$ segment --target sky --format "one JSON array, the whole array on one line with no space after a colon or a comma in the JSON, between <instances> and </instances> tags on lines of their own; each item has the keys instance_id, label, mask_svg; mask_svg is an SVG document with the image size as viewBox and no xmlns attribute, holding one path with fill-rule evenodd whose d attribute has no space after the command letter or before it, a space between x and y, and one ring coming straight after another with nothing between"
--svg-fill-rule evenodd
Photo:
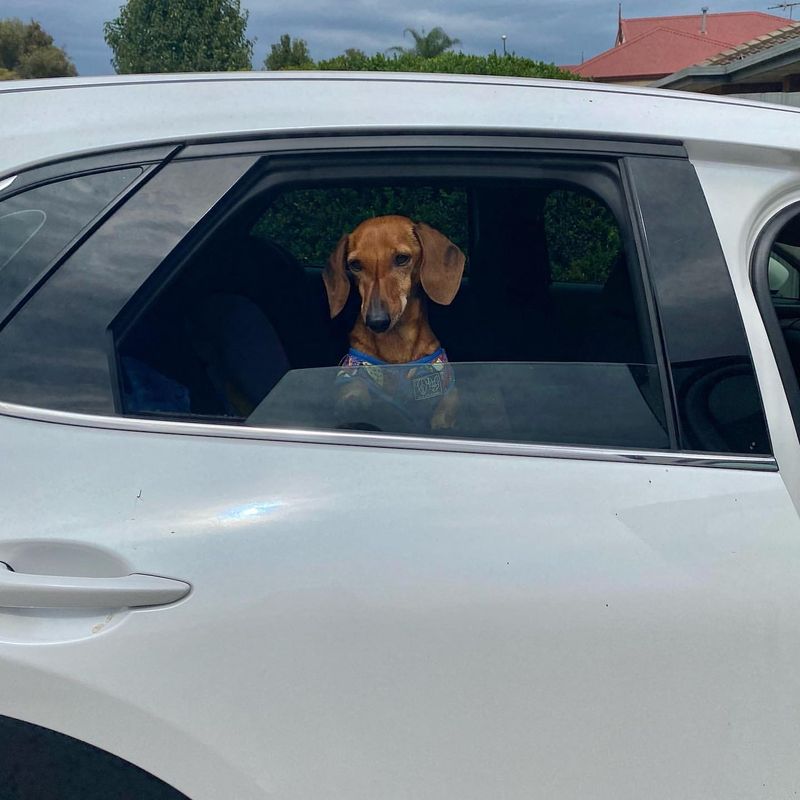
<instances>
[{"instance_id":1,"label":"sky","mask_svg":"<svg viewBox=\"0 0 800 800\"><path fill-rule=\"evenodd\" d=\"M255 39L254 66L259 69L270 46L284 33L306 39L313 59L329 58L353 46L370 54L397 45L410 45L409 36L403 37L404 28L426 29L441 26L448 34L461 40L460 50L480 55L496 50L502 52L502 34L507 35L507 49L522 56L559 64L577 64L613 46L617 25L617 0L450 0L444 3L433 0L272 0L241 0L242 7L250 12L247 36ZM81 75L111 74L110 53L103 39L102 23L117 16L122 0L1 0L0 16L38 20L59 46L64 47ZM701 5L708 5L711 13L731 11L763 11L784 16L785 11L767 9L782 0L732 0L716 5L709 0L623 0L623 16L630 17L699 13ZM795 10L795 19L800 18L800 5Z\"/></svg>"}]
</instances>

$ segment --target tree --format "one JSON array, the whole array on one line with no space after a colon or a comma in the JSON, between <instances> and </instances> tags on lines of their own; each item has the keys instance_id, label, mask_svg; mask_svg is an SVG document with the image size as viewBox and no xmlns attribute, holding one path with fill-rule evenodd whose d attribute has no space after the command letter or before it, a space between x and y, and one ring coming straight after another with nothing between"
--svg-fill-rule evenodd
<instances>
[{"instance_id":1,"label":"tree","mask_svg":"<svg viewBox=\"0 0 800 800\"><path fill-rule=\"evenodd\" d=\"M52 45L44 46L37 48L24 55L17 66L16 73L21 78L48 78L66 76L74 76L78 73L62 49Z\"/></svg>"},{"instance_id":2,"label":"tree","mask_svg":"<svg viewBox=\"0 0 800 800\"><path fill-rule=\"evenodd\" d=\"M271 44L271 49L264 61L264 68L268 70L313 69L314 65L310 55L306 41L299 38L293 40L289 34L282 34L278 43Z\"/></svg>"},{"instance_id":3,"label":"tree","mask_svg":"<svg viewBox=\"0 0 800 800\"><path fill-rule=\"evenodd\" d=\"M239 0L129 0L121 9L117 18L104 24L104 38L113 52L112 64L118 73L200 72L242 70L251 69L254 42L245 36L249 12L241 10Z\"/></svg>"},{"instance_id":4,"label":"tree","mask_svg":"<svg viewBox=\"0 0 800 800\"><path fill-rule=\"evenodd\" d=\"M390 52L402 53L412 53L423 58L430 58L438 56L456 45L461 44L459 39L448 36L442 28L437 26L426 34L423 28L420 32L412 28L405 29L402 35L409 33L414 40L414 47L409 49L401 46L390 48Z\"/></svg>"},{"instance_id":5,"label":"tree","mask_svg":"<svg viewBox=\"0 0 800 800\"><path fill-rule=\"evenodd\" d=\"M46 33L38 22L33 20L27 24L16 18L0 20L0 79L63 77L77 75L74 65L69 59L64 50L54 45L52 36Z\"/></svg>"}]
</instances>

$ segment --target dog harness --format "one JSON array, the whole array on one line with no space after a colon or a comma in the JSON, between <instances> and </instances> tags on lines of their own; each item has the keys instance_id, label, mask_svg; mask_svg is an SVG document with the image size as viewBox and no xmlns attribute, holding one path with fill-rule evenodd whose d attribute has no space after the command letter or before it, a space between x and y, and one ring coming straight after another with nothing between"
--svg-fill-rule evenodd
<instances>
[{"instance_id":1,"label":"dog harness","mask_svg":"<svg viewBox=\"0 0 800 800\"><path fill-rule=\"evenodd\" d=\"M341 361L336 381L339 385L355 380L364 382L372 398L388 403L409 420L429 419L440 399L452 389L455 383L455 374L444 350L441 346L433 353L413 361L400 364L391 364L351 348Z\"/></svg>"}]
</instances>

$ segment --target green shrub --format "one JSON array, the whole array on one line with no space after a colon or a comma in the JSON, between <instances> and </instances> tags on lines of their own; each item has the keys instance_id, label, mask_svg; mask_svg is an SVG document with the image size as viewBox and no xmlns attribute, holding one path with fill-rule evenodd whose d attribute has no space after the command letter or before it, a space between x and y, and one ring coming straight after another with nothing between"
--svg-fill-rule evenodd
<instances>
[{"instance_id":1,"label":"green shrub","mask_svg":"<svg viewBox=\"0 0 800 800\"><path fill-rule=\"evenodd\" d=\"M424 221L447 236L466 252L468 243L467 221L468 217L466 192L458 189L442 189L431 187L366 186L353 188L296 189L281 195L253 228L253 234L276 242L291 252L293 256L306 265L324 265L340 237L368 218L390 214L397 214Z\"/></svg>"},{"instance_id":2,"label":"green shrub","mask_svg":"<svg viewBox=\"0 0 800 800\"><path fill-rule=\"evenodd\" d=\"M378 53L370 57L359 51L352 51L317 63L316 68L322 70L416 72L505 76L578 80L579 76L551 64L514 55L501 55L493 52L487 56L472 55L447 51L431 58L424 58L411 52L389 55Z\"/></svg>"},{"instance_id":3,"label":"green shrub","mask_svg":"<svg viewBox=\"0 0 800 800\"><path fill-rule=\"evenodd\" d=\"M607 205L589 195L570 190L556 190L548 195L544 208L545 226L552 279L558 282L605 283L611 267L621 250L622 244L618 225Z\"/></svg>"}]
</instances>

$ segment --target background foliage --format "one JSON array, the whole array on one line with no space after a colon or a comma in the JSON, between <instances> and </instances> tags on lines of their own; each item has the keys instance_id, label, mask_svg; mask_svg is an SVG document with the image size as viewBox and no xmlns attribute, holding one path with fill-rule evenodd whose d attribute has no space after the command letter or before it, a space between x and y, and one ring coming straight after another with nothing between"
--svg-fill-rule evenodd
<instances>
[{"instance_id":1,"label":"background foliage","mask_svg":"<svg viewBox=\"0 0 800 800\"><path fill-rule=\"evenodd\" d=\"M358 50L350 50L340 56L317 62L316 69L325 70L415 72L508 76L579 80L578 76L553 65L511 54L507 55L490 54L486 56L464 54L447 51L428 59L411 52L387 55L380 53L369 56Z\"/></svg>"},{"instance_id":2,"label":"background foliage","mask_svg":"<svg viewBox=\"0 0 800 800\"><path fill-rule=\"evenodd\" d=\"M469 202L467 190L461 187L407 186L364 186L303 189L294 189L280 195L254 227L252 234L277 242L306 266L323 266L342 234L352 231L362 220L387 214L398 214L426 222L446 235L469 256ZM622 246L618 225L609 209L598 199L578 191L557 189L549 193L544 203L544 227L547 243L551 276L554 281L603 284Z\"/></svg>"},{"instance_id":3,"label":"background foliage","mask_svg":"<svg viewBox=\"0 0 800 800\"><path fill-rule=\"evenodd\" d=\"M364 219L390 214L397 214L424 221L441 231L466 252L468 251L468 215L467 196L465 190L453 187L364 186L350 188L298 189L282 194L272 205L253 230L254 234L274 241L283 246L304 264L320 266L325 264L331 252L342 235L351 231Z\"/></svg>"},{"instance_id":4,"label":"background foliage","mask_svg":"<svg viewBox=\"0 0 800 800\"><path fill-rule=\"evenodd\" d=\"M249 12L241 10L240 0L129 0L121 9L118 17L104 24L104 37L113 53L112 63L117 73L146 73L248 70L252 67L253 42L245 34Z\"/></svg>"},{"instance_id":5,"label":"background foliage","mask_svg":"<svg viewBox=\"0 0 800 800\"><path fill-rule=\"evenodd\" d=\"M77 75L76 68L62 49L54 45L53 37L46 33L37 21L32 20L28 23L23 23L21 19L11 18L0 20L0 80L30 78L68 77Z\"/></svg>"},{"instance_id":6,"label":"background foliage","mask_svg":"<svg viewBox=\"0 0 800 800\"><path fill-rule=\"evenodd\" d=\"M569 190L556 190L549 194L544 205L544 218L552 276L555 281L604 284L611 267L621 250L622 244L619 228L613 214L603 203L589 195Z\"/></svg>"},{"instance_id":7,"label":"background foliage","mask_svg":"<svg viewBox=\"0 0 800 800\"><path fill-rule=\"evenodd\" d=\"M414 45L411 49L400 46L390 48L390 52L405 53L412 53L421 57L428 58L435 57L461 43L459 39L450 37L441 27L435 27L426 34L423 28L420 32L413 28L404 29L404 34L409 33L414 41Z\"/></svg>"},{"instance_id":8,"label":"background foliage","mask_svg":"<svg viewBox=\"0 0 800 800\"><path fill-rule=\"evenodd\" d=\"M264 68L268 70L277 70L298 69L305 70L315 68L305 40L298 38L293 39L289 34L283 34L278 42L272 45L269 53L264 60Z\"/></svg>"}]
</instances>

